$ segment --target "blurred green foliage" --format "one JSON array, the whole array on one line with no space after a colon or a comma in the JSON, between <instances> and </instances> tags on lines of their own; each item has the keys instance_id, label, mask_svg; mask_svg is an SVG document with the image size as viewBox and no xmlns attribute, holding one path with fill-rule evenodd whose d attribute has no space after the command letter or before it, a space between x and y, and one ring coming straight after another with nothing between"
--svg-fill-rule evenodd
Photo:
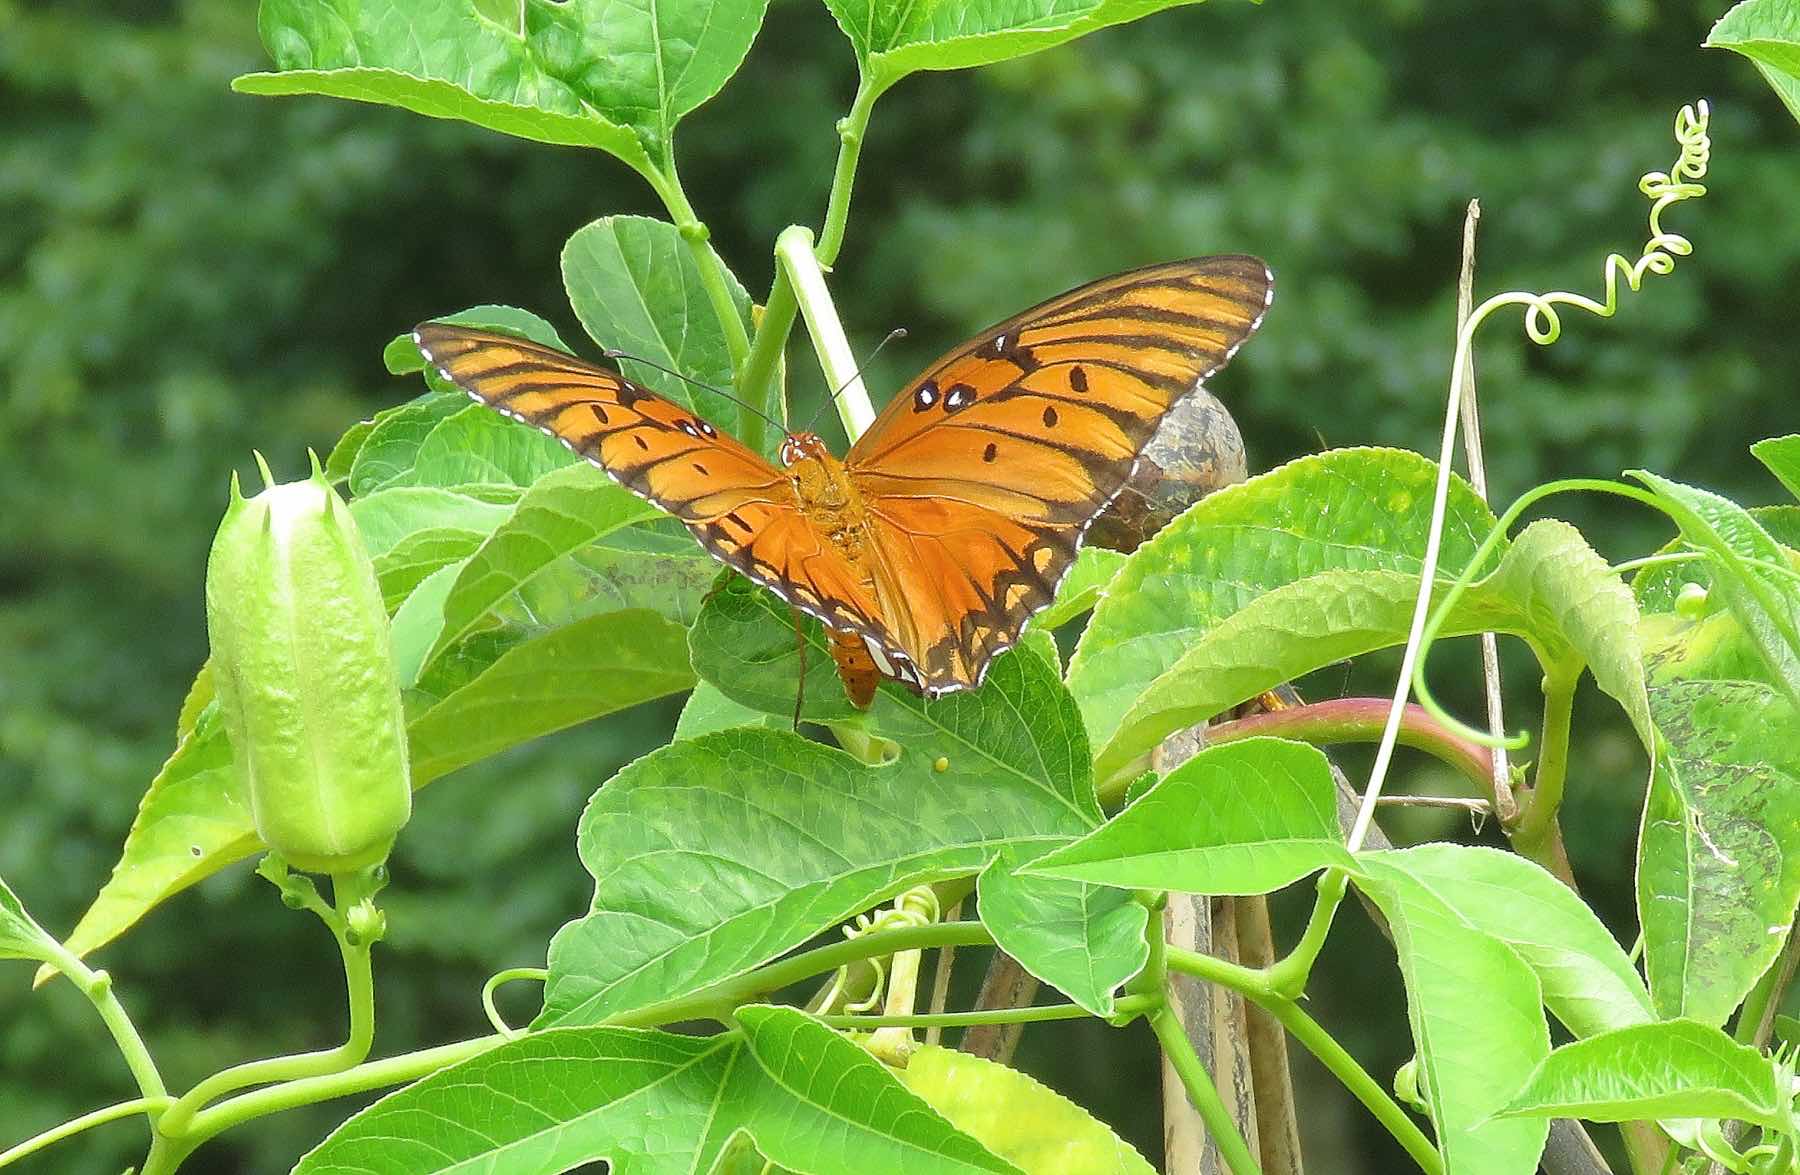
<instances>
[{"instance_id":1,"label":"blurred green foliage","mask_svg":"<svg viewBox=\"0 0 1800 1175\"><path fill-rule=\"evenodd\" d=\"M1301 1L1265 7L1215 0L989 70L910 78L877 106L834 290L863 347L897 324L913 332L871 368L882 389L983 324L1084 279L1155 259L1235 249L1263 254L1279 276L1270 322L1220 383L1260 468L1325 444L1433 445L1452 342L1454 277L1465 201L1484 201L1478 287L1597 290L1604 255L1642 246L1641 172L1670 165L1674 109L1701 95L1714 100L1712 194L1670 214L1697 252L1605 323L1574 316L1556 347L1538 351L1506 324L1489 327L1477 352L1492 481L1503 500L1543 478L1647 466L1755 503L1775 499L1776 485L1743 454L1749 441L1795 427L1800 131L1751 69L1697 46L1723 5L1616 0L1590 5ZM580 338L560 288L556 258L566 236L596 215L658 211L642 181L606 156L540 147L370 106L232 96L228 78L265 65L249 6L229 0L0 0L0 870L51 931L65 933L107 873L142 790L170 746L181 695L205 653L201 592L206 545L224 507L226 476L258 446L285 477L355 420L418 389L382 373L381 345L416 320L481 302L525 305ZM660 704L509 754L427 794L400 845L381 967L380 1053L476 1032L478 983L498 967L539 962L547 936L588 899L572 838L581 803L616 766L668 737L675 708ZM287 915L245 865L184 895L102 956L175 1085L247 1056L327 1043L343 1016L330 944L305 918ZM831 126L855 88L849 52L821 4L778 0L742 74L682 127L683 178L722 253L753 292L767 290L773 234L792 221L817 223L836 145ZM124 1094L124 1071L87 1006L62 984L31 995L21 966L0 989L0 1145ZM1631 846L1644 771L1625 724L1600 702L1584 706L1565 819L1576 870L1604 915L1628 934ZM1020 1058L1157 1154L1147 1037L1093 1026L1032 1030ZM1397 969L1340 933L1316 978L1312 1010L1379 1074L1408 1055ZM1311 1066L1300 1066L1309 1170L1388 1170L1387 1143ZM345 1109L322 1107L269 1120L202 1151L194 1170L281 1170ZM1609 556L1641 552L1664 538L1662 525L1605 502L1563 508ZM140 1149L142 1124L120 1124L41 1157L31 1171L117 1170ZM1373 658L1312 690L1383 689L1390 659ZM817 397L817 375L796 349L795 385ZM1446 699L1475 705L1445 656ZM1418 823L1411 835L1454 835L1454 826Z\"/></svg>"}]
</instances>

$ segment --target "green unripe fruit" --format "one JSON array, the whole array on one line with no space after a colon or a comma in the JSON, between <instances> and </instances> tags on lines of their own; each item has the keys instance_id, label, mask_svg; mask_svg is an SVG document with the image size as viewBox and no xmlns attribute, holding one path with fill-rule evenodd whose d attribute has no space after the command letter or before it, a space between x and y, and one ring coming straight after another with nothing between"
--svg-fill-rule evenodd
<instances>
[{"instance_id":1,"label":"green unripe fruit","mask_svg":"<svg viewBox=\"0 0 1800 1175\"><path fill-rule=\"evenodd\" d=\"M311 479L277 486L258 454L266 486L255 498L245 499L233 477L230 502L208 558L206 604L217 695L236 768L247 784L256 831L263 842L297 869L336 874L382 861L411 813L411 791L403 715L387 617L369 556L345 504L330 487L314 455Z\"/></svg>"}]
</instances>

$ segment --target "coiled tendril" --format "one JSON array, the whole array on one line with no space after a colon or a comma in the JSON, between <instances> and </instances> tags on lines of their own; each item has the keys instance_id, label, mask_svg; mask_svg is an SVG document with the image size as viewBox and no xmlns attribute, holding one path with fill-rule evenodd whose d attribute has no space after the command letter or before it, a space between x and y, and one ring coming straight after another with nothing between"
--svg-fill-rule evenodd
<instances>
[{"instance_id":1,"label":"coiled tendril","mask_svg":"<svg viewBox=\"0 0 1800 1175\"><path fill-rule=\"evenodd\" d=\"M841 929L846 938L852 940L872 932L932 925L941 920L942 908L935 891L930 885L920 885L898 896L892 907L858 915ZM886 964L879 956L862 960L874 969L876 978L871 994L861 1001L845 1002L843 1010L854 1013L868 1012L882 1003L886 981ZM842 998L849 978L849 965L838 968L829 987L817 1002L819 1009L828 1010Z\"/></svg>"}]
</instances>

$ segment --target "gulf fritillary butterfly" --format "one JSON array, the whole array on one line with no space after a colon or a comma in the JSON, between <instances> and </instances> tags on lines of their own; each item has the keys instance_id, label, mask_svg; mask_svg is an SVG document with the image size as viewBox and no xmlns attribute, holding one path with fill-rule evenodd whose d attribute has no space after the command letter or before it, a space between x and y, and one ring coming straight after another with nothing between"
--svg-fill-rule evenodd
<instances>
[{"instance_id":1,"label":"gulf fritillary butterfly","mask_svg":"<svg viewBox=\"0 0 1800 1175\"><path fill-rule=\"evenodd\" d=\"M613 372L525 339L443 323L422 323L412 336L437 372L479 402L552 435L630 489L683 521L709 553L826 625L845 685L858 706L868 705L880 673L932 696L980 685L993 658L1016 642L1030 617L1050 602L1091 524L1119 491L1169 408L1227 362L1259 325L1273 295L1272 274L1259 258L1229 254L1153 265L1087 284L1008 319L942 357L896 395L841 462L811 433L790 433L778 449L781 469L686 409Z\"/></svg>"}]
</instances>

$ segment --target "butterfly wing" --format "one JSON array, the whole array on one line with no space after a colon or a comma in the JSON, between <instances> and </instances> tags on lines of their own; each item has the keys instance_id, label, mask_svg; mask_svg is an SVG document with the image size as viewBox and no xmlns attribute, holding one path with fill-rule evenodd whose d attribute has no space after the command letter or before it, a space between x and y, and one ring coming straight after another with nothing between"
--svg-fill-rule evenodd
<instances>
[{"instance_id":1,"label":"butterfly wing","mask_svg":"<svg viewBox=\"0 0 1800 1175\"><path fill-rule=\"evenodd\" d=\"M415 329L414 339L437 372L477 401L555 437L629 489L683 521L709 553L830 626L860 632L879 632L871 620L876 606L849 565L802 512L789 477L747 447L689 411L612 371L522 338L443 323L426 323Z\"/></svg>"},{"instance_id":2,"label":"butterfly wing","mask_svg":"<svg viewBox=\"0 0 1800 1175\"><path fill-rule=\"evenodd\" d=\"M1090 525L1132 475L1135 463L1170 407L1224 365L1259 324L1273 295L1272 274L1259 258L1218 255L1146 267L1078 288L1007 320L942 358L896 396L852 448L845 465L873 520L879 563L876 590L903 654L913 662L928 693L979 685L991 659L1016 641L1028 617L1048 604Z\"/></svg>"}]
</instances>

